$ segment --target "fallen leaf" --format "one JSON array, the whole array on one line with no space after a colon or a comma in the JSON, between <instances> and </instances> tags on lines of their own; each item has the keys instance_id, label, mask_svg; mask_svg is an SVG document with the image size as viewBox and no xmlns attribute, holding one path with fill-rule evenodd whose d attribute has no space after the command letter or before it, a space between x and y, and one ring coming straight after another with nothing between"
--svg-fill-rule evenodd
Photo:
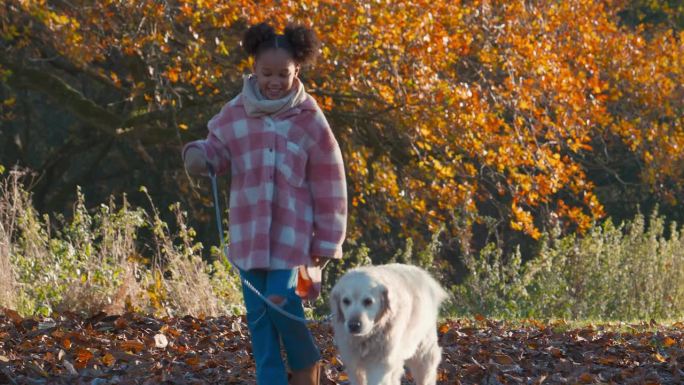
<instances>
[{"instance_id":1,"label":"fallen leaf","mask_svg":"<svg viewBox=\"0 0 684 385\"><path fill-rule=\"evenodd\" d=\"M494 359L498 364L503 365L511 365L515 362L514 361L510 356L503 354L494 354Z\"/></svg>"},{"instance_id":2,"label":"fallen leaf","mask_svg":"<svg viewBox=\"0 0 684 385\"><path fill-rule=\"evenodd\" d=\"M125 329L128 327L128 323L127 322L123 317L118 317L114 322L114 324L115 328L120 329L120 330Z\"/></svg>"},{"instance_id":3,"label":"fallen leaf","mask_svg":"<svg viewBox=\"0 0 684 385\"><path fill-rule=\"evenodd\" d=\"M63 331L59 330L55 330L50 334L53 338L58 339L62 339L65 335L65 333Z\"/></svg>"},{"instance_id":4,"label":"fallen leaf","mask_svg":"<svg viewBox=\"0 0 684 385\"><path fill-rule=\"evenodd\" d=\"M550 349L549 347L549 351L552 356L556 358L560 358L562 355L562 351L559 349L555 347L551 347Z\"/></svg>"},{"instance_id":5,"label":"fallen leaf","mask_svg":"<svg viewBox=\"0 0 684 385\"><path fill-rule=\"evenodd\" d=\"M101 359L102 364L109 366L113 365L116 361L116 358L110 353L106 353Z\"/></svg>"},{"instance_id":6,"label":"fallen leaf","mask_svg":"<svg viewBox=\"0 0 684 385\"><path fill-rule=\"evenodd\" d=\"M13 310L9 309L3 309L5 314L12 322L16 324L20 324L24 319L19 314L19 313Z\"/></svg>"},{"instance_id":7,"label":"fallen leaf","mask_svg":"<svg viewBox=\"0 0 684 385\"><path fill-rule=\"evenodd\" d=\"M670 337L666 337L663 341L663 345L666 347L670 347L676 344L676 340Z\"/></svg>"},{"instance_id":8,"label":"fallen leaf","mask_svg":"<svg viewBox=\"0 0 684 385\"><path fill-rule=\"evenodd\" d=\"M608 356L600 357L598 360L599 363L603 365L612 365L616 364L619 360L618 357L617 357L610 355Z\"/></svg>"},{"instance_id":9,"label":"fallen leaf","mask_svg":"<svg viewBox=\"0 0 684 385\"><path fill-rule=\"evenodd\" d=\"M80 349L76 350L76 361L79 362L87 363L89 360L93 358L93 353L86 349Z\"/></svg>"},{"instance_id":10,"label":"fallen leaf","mask_svg":"<svg viewBox=\"0 0 684 385\"><path fill-rule=\"evenodd\" d=\"M155 342L155 346L158 348L166 348L168 344L168 340L164 334L156 334L154 337Z\"/></svg>"},{"instance_id":11,"label":"fallen leaf","mask_svg":"<svg viewBox=\"0 0 684 385\"><path fill-rule=\"evenodd\" d=\"M129 351L133 353L138 353L144 350L145 346L142 342L135 340L129 340L125 341L120 344L120 348L125 351Z\"/></svg>"},{"instance_id":12,"label":"fallen leaf","mask_svg":"<svg viewBox=\"0 0 684 385\"><path fill-rule=\"evenodd\" d=\"M439 332L440 334L444 334L449 331L449 325L447 323L443 323L439 328Z\"/></svg>"}]
</instances>

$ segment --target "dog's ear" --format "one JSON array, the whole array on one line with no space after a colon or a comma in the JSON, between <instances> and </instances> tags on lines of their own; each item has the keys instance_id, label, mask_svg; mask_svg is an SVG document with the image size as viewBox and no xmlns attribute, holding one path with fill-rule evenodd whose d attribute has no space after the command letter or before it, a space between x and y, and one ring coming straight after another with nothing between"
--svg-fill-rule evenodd
<instances>
[{"instance_id":1,"label":"dog's ear","mask_svg":"<svg viewBox=\"0 0 684 385\"><path fill-rule=\"evenodd\" d=\"M332 313L333 318L339 323L345 323L344 314L341 309L340 300L340 296L339 292L333 291L330 298L330 306Z\"/></svg>"},{"instance_id":2,"label":"dog's ear","mask_svg":"<svg viewBox=\"0 0 684 385\"><path fill-rule=\"evenodd\" d=\"M381 323L391 311L388 288L383 286L379 288L379 293L378 297L380 302L380 309L374 320L376 324Z\"/></svg>"}]
</instances>

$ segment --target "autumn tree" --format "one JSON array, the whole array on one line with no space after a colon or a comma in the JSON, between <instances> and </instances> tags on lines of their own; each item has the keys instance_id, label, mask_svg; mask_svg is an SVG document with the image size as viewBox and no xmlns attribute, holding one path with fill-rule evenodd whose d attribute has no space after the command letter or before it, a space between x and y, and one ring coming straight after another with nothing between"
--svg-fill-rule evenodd
<instances>
[{"instance_id":1,"label":"autumn tree","mask_svg":"<svg viewBox=\"0 0 684 385\"><path fill-rule=\"evenodd\" d=\"M246 25L266 20L282 28L289 21L314 26L323 43L320 61L302 74L308 90L322 105L344 149L352 209L349 238L368 242L376 250L391 254L407 236L420 243L444 226L448 237L469 242L468 230L485 224L496 231L515 231L535 239L551 224L582 232L611 208L632 210L646 198L674 208L684 197L683 153L684 75L682 32L675 25L623 23L634 2L612 0L547 2L435 1L233 1L195 0L119 2L9 0L0 7L4 114L2 163L12 164L16 158L42 172L36 189L46 208L59 207L77 183L108 194L145 183L166 201L183 199L200 220L210 221L205 207L207 193L183 174L178 154L182 143L206 134L205 122L239 91L241 74L251 66L238 44ZM638 189L640 195L632 201L624 199ZM676 8L661 7L676 16Z\"/></svg>"}]
</instances>

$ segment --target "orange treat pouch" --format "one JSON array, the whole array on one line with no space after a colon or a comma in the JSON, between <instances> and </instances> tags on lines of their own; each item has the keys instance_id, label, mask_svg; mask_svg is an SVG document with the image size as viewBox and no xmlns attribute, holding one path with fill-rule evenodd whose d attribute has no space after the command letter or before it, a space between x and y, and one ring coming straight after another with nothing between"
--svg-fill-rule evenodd
<instances>
[{"instance_id":1,"label":"orange treat pouch","mask_svg":"<svg viewBox=\"0 0 684 385\"><path fill-rule=\"evenodd\" d=\"M304 300L314 301L319 297L321 290L322 268L315 266L307 266L301 265L298 269L297 285L296 286L295 291L298 296Z\"/></svg>"}]
</instances>

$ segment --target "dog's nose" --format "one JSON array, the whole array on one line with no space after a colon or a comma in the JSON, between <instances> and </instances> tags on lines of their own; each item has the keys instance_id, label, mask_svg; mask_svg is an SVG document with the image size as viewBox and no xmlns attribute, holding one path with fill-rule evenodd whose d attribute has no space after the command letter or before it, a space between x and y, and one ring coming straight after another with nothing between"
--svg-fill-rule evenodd
<instances>
[{"instance_id":1,"label":"dog's nose","mask_svg":"<svg viewBox=\"0 0 684 385\"><path fill-rule=\"evenodd\" d=\"M361 329L361 324L360 320L350 320L348 323L348 328L350 333L359 333Z\"/></svg>"}]
</instances>

